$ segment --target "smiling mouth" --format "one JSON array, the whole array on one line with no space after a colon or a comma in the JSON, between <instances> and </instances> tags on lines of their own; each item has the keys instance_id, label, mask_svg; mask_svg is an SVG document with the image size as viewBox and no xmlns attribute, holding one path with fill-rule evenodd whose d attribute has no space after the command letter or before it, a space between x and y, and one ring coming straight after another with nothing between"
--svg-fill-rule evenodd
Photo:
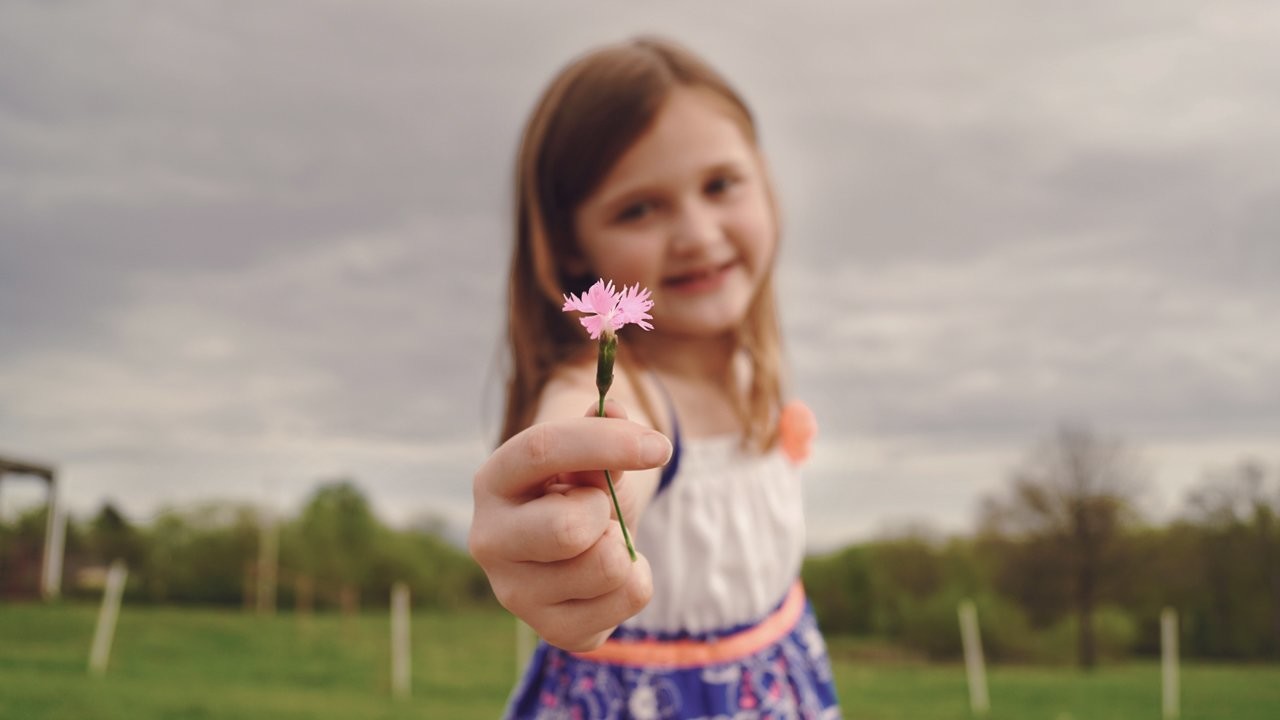
<instances>
[{"instance_id":1,"label":"smiling mouth","mask_svg":"<svg viewBox=\"0 0 1280 720\"><path fill-rule=\"evenodd\" d=\"M664 286L674 289L699 289L716 283L738 264L738 260L734 259L717 265L710 266L693 271L665 278L662 282Z\"/></svg>"}]
</instances>

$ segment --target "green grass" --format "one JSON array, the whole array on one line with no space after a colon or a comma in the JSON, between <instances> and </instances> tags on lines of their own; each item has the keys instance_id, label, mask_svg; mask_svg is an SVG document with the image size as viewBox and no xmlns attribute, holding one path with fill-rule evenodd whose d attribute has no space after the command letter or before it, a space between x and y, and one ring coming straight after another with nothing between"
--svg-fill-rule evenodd
<instances>
[{"instance_id":1,"label":"green grass","mask_svg":"<svg viewBox=\"0 0 1280 720\"><path fill-rule=\"evenodd\" d=\"M335 615L316 615L304 621L289 615L260 617L230 611L127 607L122 611L106 677L94 678L87 673L88 650L96 620L96 608L82 606L0 605L0 719L39 720L273 718L285 719L366 718L496 718L515 677L513 621L497 613L419 614L413 617L412 697L401 701L390 697L389 618L371 614L345 619Z\"/></svg>"},{"instance_id":2,"label":"green grass","mask_svg":"<svg viewBox=\"0 0 1280 720\"><path fill-rule=\"evenodd\" d=\"M989 672L990 720L1157 720L1161 719L1159 666L1153 663L1138 663L1103 668L1090 674L1062 668L996 667ZM838 688L846 718L862 720L901 720L921 718L953 720L969 719L967 688L961 666L936 665L877 668L844 664L837 667ZM1187 720L1262 720L1280 717L1280 668L1273 666L1224 666L1192 665L1183 667L1182 719Z\"/></svg>"},{"instance_id":3,"label":"green grass","mask_svg":"<svg viewBox=\"0 0 1280 720\"><path fill-rule=\"evenodd\" d=\"M295 718L308 720L421 718L486 719L498 717L514 679L514 627L508 616L497 612L443 614L419 613L413 617L413 697L397 702L389 694L389 621L385 615L368 614L352 619L320 614L304 622L290 615L262 618L230 611L126 607L122 613L107 676L93 679L85 669L97 609L76 605L0 605L0 719L43 720ZM1160 674L1154 662L1105 667L1089 675L1064 668L996 667L990 671L991 720L1159 720ZM965 680L960 666L917 663L885 652L845 653L850 644L832 641L838 655L861 658L836 661L837 680L846 717L852 720L959 720L969 718ZM1191 664L1182 667L1184 720L1269 720L1280 716L1280 667Z\"/></svg>"}]
</instances>

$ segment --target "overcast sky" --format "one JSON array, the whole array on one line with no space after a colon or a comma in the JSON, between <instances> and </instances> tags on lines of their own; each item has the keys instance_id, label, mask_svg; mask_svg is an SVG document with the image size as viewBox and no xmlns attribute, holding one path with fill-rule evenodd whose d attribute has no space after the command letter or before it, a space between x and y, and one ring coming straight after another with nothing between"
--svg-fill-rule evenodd
<instances>
[{"instance_id":1,"label":"overcast sky","mask_svg":"<svg viewBox=\"0 0 1280 720\"><path fill-rule=\"evenodd\" d=\"M1167 518L1201 474L1251 455L1280 463L1280 4L1264 0L1102 2L865 2L690 3L552 2L45 2L0 3L0 453L56 464L70 508L85 515L109 498L141 522L161 507L217 499L263 502L292 513L320 480L354 476L388 522L443 516L460 532L470 517L470 476L486 455L498 425L500 303L509 242L509 173L523 116L553 72L586 47L648 31L666 35L695 48L736 82L757 113L786 216L779 275L793 393L813 405L823 429L806 480L811 548L823 549L917 522L951 533L971 526L979 497L1002 488L1012 467L1061 420L1082 422L1130 444L1147 470L1146 511ZM0 502L7 511L39 497L36 483L4 482Z\"/></svg>"}]
</instances>

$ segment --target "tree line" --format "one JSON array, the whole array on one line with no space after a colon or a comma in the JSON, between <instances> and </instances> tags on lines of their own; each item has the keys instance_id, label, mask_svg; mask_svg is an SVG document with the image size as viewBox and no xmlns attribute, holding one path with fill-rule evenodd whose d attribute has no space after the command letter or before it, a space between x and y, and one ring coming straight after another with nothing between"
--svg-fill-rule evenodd
<instances>
[{"instance_id":1,"label":"tree line","mask_svg":"<svg viewBox=\"0 0 1280 720\"><path fill-rule=\"evenodd\" d=\"M1072 662L1088 668L1105 659L1159 654L1160 610L1170 606L1178 612L1182 653L1195 657L1240 660L1280 659L1280 467L1250 459L1206 474L1186 498L1176 519L1162 524L1145 522L1137 506L1146 486L1143 467L1124 443L1082 427L1062 427L1038 446L1010 475L1005 488L984 498L974 535L940 540L922 531L849 547L805 562L804 579L816 612L826 632L887 638L931 658L956 658L961 652L955 608L962 599L973 599L980 613L985 650L998 660Z\"/></svg>"},{"instance_id":2,"label":"tree line","mask_svg":"<svg viewBox=\"0 0 1280 720\"><path fill-rule=\"evenodd\" d=\"M1123 442L1082 427L1062 427L1036 447L1010 473L1003 488L983 499L975 532L965 537L940 538L925 531L901 533L806 559L803 574L809 597L826 633L877 638L931 658L957 658L961 651L955 608L965 598L977 603L986 652L996 660L1077 663L1088 668L1101 660L1158 653L1160 611L1166 606L1178 610L1183 653L1194 657L1243 660L1280 658L1280 468L1249 459L1206 474L1185 499L1176 519L1159 524L1148 522L1137 509L1146 485L1143 467ZM355 482L344 479L321 484L296 516L273 521L274 535L264 534L261 514L249 505L217 504L162 512L145 525L132 523L110 503L86 520L68 522L63 586L67 595L97 596L102 568L118 557L130 568L126 597L132 602L250 604L257 587L260 552L267 537L278 550L277 603L281 608L354 610L362 604L385 605L393 582L407 582L416 606L451 609L481 605L496 607L484 574L465 551L444 539L440 525L393 530L379 521ZM44 508L34 508L0 527L0 597L34 593L46 523Z\"/></svg>"},{"instance_id":3,"label":"tree line","mask_svg":"<svg viewBox=\"0 0 1280 720\"><path fill-rule=\"evenodd\" d=\"M281 608L357 610L362 604L386 605L393 582L407 582L416 606L449 609L493 602L485 576L465 552L445 540L437 523L408 529L391 529L377 519L363 493L353 481L342 479L320 485L296 517L272 520L250 505L211 503L191 508L163 510L146 525L132 523L109 502L87 521L67 520L63 588L68 597L97 595L105 566L119 558L130 568L125 600L132 602L229 605L252 604L259 580L261 544L270 536L275 544L276 599ZM46 509L37 506L0 528L0 596L29 596L34 592L44 539Z\"/></svg>"}]
</instances>

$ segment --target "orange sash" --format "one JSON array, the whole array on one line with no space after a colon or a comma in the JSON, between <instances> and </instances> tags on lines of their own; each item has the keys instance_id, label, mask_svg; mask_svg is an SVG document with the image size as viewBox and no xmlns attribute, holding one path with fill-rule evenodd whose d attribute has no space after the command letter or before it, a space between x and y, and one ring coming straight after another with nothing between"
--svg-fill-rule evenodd
<instances>
[{"instance_id":1,"label":"orange sash","mask_svg":"<svg viewBox=\"0 0 1280 720\"><path fill-rule=\"evenodd\" d=\"M601 663L637 667L694 667L732 662L760 651L786 636L795 626L803 614L805 605L805 596L801 583L795 582L780 607L757 624L743 631L724 637L704 641L690 640L663 641L659 640L608 640L598 649L583 653L573 653L577 657Z\"/></svg>"}]
</instances>

